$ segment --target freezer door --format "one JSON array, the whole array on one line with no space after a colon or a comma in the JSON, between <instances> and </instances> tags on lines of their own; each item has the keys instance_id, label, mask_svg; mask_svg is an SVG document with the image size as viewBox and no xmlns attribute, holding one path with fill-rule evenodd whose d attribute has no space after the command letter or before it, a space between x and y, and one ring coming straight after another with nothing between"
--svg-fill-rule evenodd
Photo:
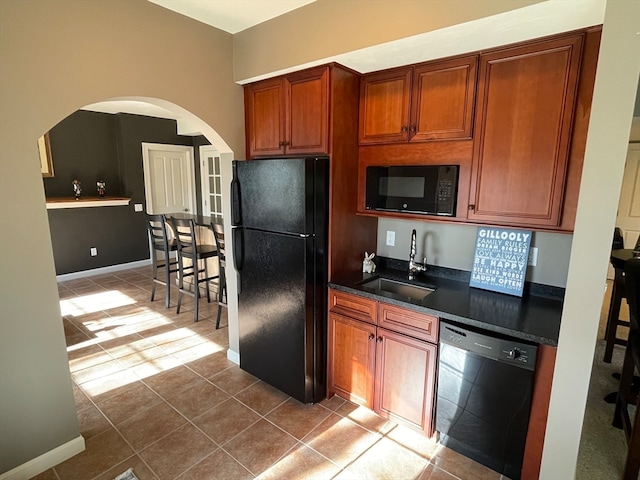
<instances>
[{"instance_id":1,"label":"freezer door","mask_svg":"<svg viewBox=\"0 0 640 480\"><path fill-rule=\"evenodd\" d=\"M324 273L314 266L317 260L314 248L314 238L279 234L245 228L243 234L241 277L241 292L239 296L239 335L241 368L302 402L316 401L324 396L325 356L324 308L326 293L326 283L316 281L315 276Z\"/></svg>"},{"instance_id":2,"label":"freezer door","mask_svg":"<svg viewBox=\"0 0 640 480\"><path fill-rule=\"evenodd\" d=\"M232 184L232 217L234 225L263 230L279 232L313 234L314 230L314 207L318 194L325 192L326 188L317 188L316 183L327 175L320 175L316 180L316 164L319 159L307 158L305 159L269 159L246 161L233 161L234 177ZM326 160L320 163L326 164Z\"/></svg>"}]
</instances>

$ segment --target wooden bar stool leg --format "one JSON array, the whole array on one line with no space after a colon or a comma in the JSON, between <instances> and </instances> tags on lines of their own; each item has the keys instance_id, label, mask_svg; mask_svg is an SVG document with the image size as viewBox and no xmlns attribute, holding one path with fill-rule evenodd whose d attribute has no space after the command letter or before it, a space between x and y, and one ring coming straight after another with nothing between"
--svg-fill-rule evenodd
<instances>
[{"instance_id":1,"label":"wooden bar stool leg","mask_svg":"<svg viewBox=\"0 0 640 480\"><path fill-rule=\"evenodd\" d=\"M613 283L612 293L605 334L605 351L603 361L606 363L611 363L614 345L618 342L616 342L617 327L619 323L619 317L623 293L619 285L618 279L616 278ZM618 274L616 271L616 277Z\"/></svg>"},{"instance_id":2,"label":"wooden bar stool leg","mask_svg":"<svg viewBox=\"0 0 640 480\"><path fill-rule=\"evenodd\" d=\"M156 289L156 286L157 282L155 281L157 278L157 253L156 249L152 247L151 249L152 251L152 284L151 301L154 301Z\"/></svg>"}]
</instances>

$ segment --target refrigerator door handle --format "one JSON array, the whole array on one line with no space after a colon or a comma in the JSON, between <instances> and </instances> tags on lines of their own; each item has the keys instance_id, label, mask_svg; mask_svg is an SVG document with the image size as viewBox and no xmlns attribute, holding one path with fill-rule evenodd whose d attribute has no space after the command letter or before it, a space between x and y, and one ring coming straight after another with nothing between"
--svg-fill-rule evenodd
<instances>
[{"instance_id":1,"label":"refrigerator door handle","mask_svg":"<svg viewBox=\"0 0 640 480\"><path fill-rule=\"evenodd\" d=\"M239 181L235 174L235 168L234 170L234 176L231 183L231 220L232 226L236 226L240 225L242 220L241 215L241 209L240 186Z\"/></svg>"},{"instance_id":2,"label":"refrigerator door handle","mask_svg":"<svg viewBox=\"0 0 640 480\"><path fill-rule=\"evenodd\" d=\"M244 246L243 229L239 228L233 228L233 258L234 266L237 272L237 276L238 294L242 293L241 292L241 273L243 266L243 252Z\"/></svg>"}]
</instances>

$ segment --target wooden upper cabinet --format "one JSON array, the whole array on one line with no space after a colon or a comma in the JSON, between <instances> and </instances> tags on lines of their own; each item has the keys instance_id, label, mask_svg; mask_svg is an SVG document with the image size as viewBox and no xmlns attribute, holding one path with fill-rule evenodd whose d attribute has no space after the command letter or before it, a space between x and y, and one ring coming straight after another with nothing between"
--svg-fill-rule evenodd
<instances>
[{"instance_id":1,"label":"wooden upper cabinet","mask_svg":"<svg viewBox=\"0 0 640 480\"><path fill-rule=\"evenodd\" d=\"M413 68L402 68L364 76L361 80L360 95L360 106L359 139L360 144L368 144L406 142L409 138L410 104L411 85Z\"/></svg>"},{"instance_id":2,"label":"wooden upper cabinet","mask_svg":"<svg viewBox=\"0 0 640 480\"><path fill-rule=\"evenodd\" d=\"M275 155L284 153L283 139L285 138L285 123L284 118L285 90L282 78L276 78L259 82L245 86L244 94L246 114L245 118L247 135L247 154L251 156L270 155Z\"/></svg>"},{"instance_id":3,"label":"wooden upper cabinet","mask_svg":"<svg viewBox=\"0 0 640 480\"><path fill-rule=\"evenodd\" d=\"M503 50L480 56L475 140L468 215L470 220L509 225L552 227L560 225L564 189L572 130L573 116L583 40L583 35L575 35L559 39Z\"/></svg>"},{"instance_id":4,"label":"wooden upper cabinet","mask_svg":"<svg viewBox=\"0 0 640 480\"><path fill-rule=\"evenodd\" d=\"M414 72L410 132L410 141L421 141L445 139L468 139L472 138L473 113L475 98L477 67L477 55L443 62L433 63L415 67Z\"/></svg>"},{"instance_id":5,"label":"wooden upper cabinet","mask_svg":"<svg viewBox=\"0 0 640 480\"><path fill-rule=\"evenodd\" d=\"M381 72L364 76L361 82L359 140L361 144L373 144L471 138L472 133L477 64L477 55L439 62L435 62Z\"/></svg>"},{"instance_id":6,"label":"wooden upper cabinet","mask_svg":"<svg viewBox=\"0 0 640 480\"><path fill-rule=\"evenodd\" d=\"M329 67L321 67L250 84L245 86L245 117L247 141L247 153L249 157L281 155L291 155L317 153L328 153L329 117Z\"/></svg>"}]
</instances>

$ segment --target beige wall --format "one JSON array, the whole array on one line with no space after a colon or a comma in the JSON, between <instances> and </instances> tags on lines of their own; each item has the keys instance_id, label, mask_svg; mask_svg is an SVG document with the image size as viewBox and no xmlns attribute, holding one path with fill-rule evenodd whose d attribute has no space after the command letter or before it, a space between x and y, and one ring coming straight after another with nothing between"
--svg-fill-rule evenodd
<instances>
[{"instance_id":1,"label":"beige wall","mask_svg":"<svg viewBox=\"0 0 640 480\"><path fill-rule=\"evenodd\" d=\"M57 300L56 286L42 184L38 169L36 139L52 125L82 105L112 97L137 96L161 98L189 110L210 125L209 138L221 135L223 148L244 157L241 89L231 81L317 60L328 55L375 44L425 29L457 23L502 11L506 5L527 5L511 1L465 2L465 8L445 8L445 1L424 2L435 8L420 12L398 7L399 2L361 2L353 0L316 2L324 13L306 10L309 19L276 19L237 36L233 46L236 66L232 75L230 36L141 0L41 1L1 0L0 7L0 216L2 222L0 264L0 426L0 472L31 459L78 434ZM630 119L623 108L607 110L618 112L614 122L601 109L595 116L586 161L582 195L567 284L568 289L552 408L554 422L545 451L545 478L571 478L579 436L597 324L598 309L586 311L582 301L588 295L594 305L601 296L613 223L626 145L620 134L609 135L611 129L627 132ZM638 52L638 40L630 18L638 18L637 2L610 2L610 29L620 27L620 36L612 36L605 56L622 83L622 88L604 80L598 88L601 100L614 93L621 103L632 105L636 89L626 89L626 83L638 82L637 68L613 51ZM595 205L584 199L614 197L615 201ZM477 36L490 34L499 39L502 33L477 29ZM292 37L300 39L300 49L292 49ZM601 175L603 155L607 162L607 175ZM402 23L389 21L402 11ZM481 11L469 10L469 5L478 5ZM442 17L440 24L427 18Z\"/></svg>"},{"instance_id":2,"label":"beige wall","mask_svg":"<svg viewBox=\"0 0 640 480\"><path fill-rule=\"evenodd\" d=\"M3 227L0 231L0 372L0 472L6 472L79 436L60 314L42 180L39 171L37 139L59 121L83 105L114 97L139 96L163 99L185 108L208 123L224 140L219 149L244 156L242 88L232 82L232 39L230 35L171 12L143 0L40 1L2 0L0 7L0 215Z\"/></svg>"}]
</instances>

